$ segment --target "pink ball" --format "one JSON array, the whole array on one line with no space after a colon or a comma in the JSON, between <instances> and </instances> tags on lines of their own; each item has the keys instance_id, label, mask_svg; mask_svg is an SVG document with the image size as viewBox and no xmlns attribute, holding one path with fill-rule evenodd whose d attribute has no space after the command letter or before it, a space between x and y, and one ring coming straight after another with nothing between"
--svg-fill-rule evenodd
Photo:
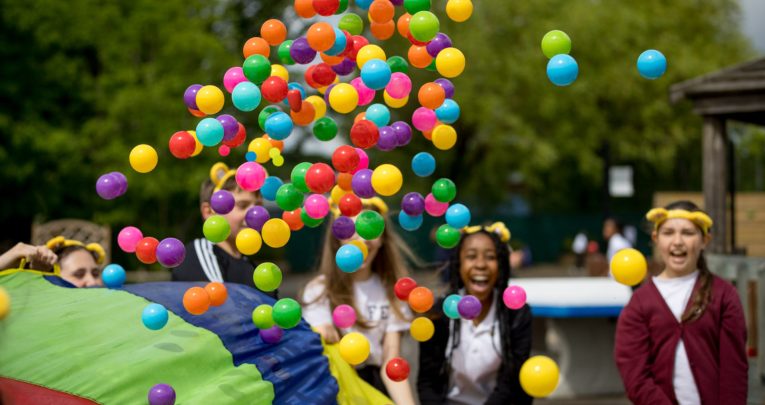
<instances>
[{"instance_id":1,"label":"pink ball","mask_svg":"<svg viewBox=\"0 0 765 405\"><path fill-rule=\"evenodd\" d=\"M231 67L225 72L223 80L224 86L229 93L233 92L236 85L242 82L247 81L247 79L244 75L242 67Z\"/></svg>"},{"instance_id":2,"label":"pink ball","mask_svg":"<svg viewBox=\"0 0 765 405\"><path fill-rule=\"evenodd\" d=\"M415 128L420 131L424 132L432 130L436 124L437 118L435 111L432 110L425 107L418 107L414 112L412 116L412 123Z\"/></svg>"},{"instance_id":3,"label":"pink ball","mask_svg":"<svg viewBox=\"0 0 765 405\"><path fill-rule=\"evenodd\" d=\"M425 211L430 215L434 217L442 216L448 210L449 204L444 202L440 202L436 200L432 193L429 193L425 199Z\"/></svg>"},{"instance_id":4,"label":"pink ball","mask_svg":"<svg viewBox=\"0 0 765 405\"><path fill-rule=\"evenodd\" d=\"M348 173L353 174L361 170L368 169L369 165L369 158L365 151L363 149L359 148L355 148L359 156L359 162L356 168L350 172Z\"/></svg>"},{"instance_id":5,"label":"pink ball","mask_svg":"<svg viewBox=\"0 0 765 405\"><path fill-rule=\"evenodd\" d=\"M339 328L350 328L356 321L356 314L352 306L345 304L341 304L334 309L333 314L333 321L335 325Z\"/></svg>"},{"instance_id":6,"label":"pink ball","mask_svg":"<svg viewBox=\"0 0 765 405\"><path fill-rule=\"evenodd\" d=\"M305 211L308 216L314 219L319 219L323 218L328 214L330 209L328 200L323 196L319 194L312 194L307 197L304 205Z\"/></svg>"},{"instance_id":7,"label":"pink ball","mask_svg":"<svg viewBox=\"0 0 765 405\"><path fill-rule=\"evenodd\" d=\"M516 285L509 285L505 290L503 294L503 300L506 306L511 309L516 310L522 308L526 302L526 294L525 290L521 287Z\"/></svg>"},{"instance_id":8,"label":"pink ball","mask_svg":"<svg viewBox=\"0 0 765 405\"><path fill-rule=\"evenodd\" d=\"M118 245L124 252L128 253L132 253L136 251L136 246L141 239L143 239L143 234L137 227L129 226L124 228L119 232L118 237Z\"/></svg>"},{"instance_id":9,"label":"pink ball","mask_svg":"<svg viewBox=\"0 0 765 405\"><path fill-rule=\"evenodd\" d=\"M375 91L364 84L360 77L355 78L349 83L358 91L359 97L358 105L363 106L371 103L375 95Z\"/></svg>"},{"instance_id":10,"label":"pink ball","mask_svg":"<svg viewBox=\"0 0 765 405\"><path fill-rule=\"evenodd\" d=\"M235 178L239 187L246 191L250 191L250 192L259 190L262 186L266 177L266 171L261 165L256 162L245 162L237 169Z\"/></svg>"},{"instance_id":11,"label":"pink ball","mask_svg":"<svg viewBox=\"0 0 765 405\"><path fill-rule=\"evenodd\" d=\"M400 72L394 72L391 76L391 78L388 84L385 88L385 91L392 97L396 99L401 99L409 95L411 91L412 87L412 83L410 78L404 73Z\"/></svg>"}]
</instances>

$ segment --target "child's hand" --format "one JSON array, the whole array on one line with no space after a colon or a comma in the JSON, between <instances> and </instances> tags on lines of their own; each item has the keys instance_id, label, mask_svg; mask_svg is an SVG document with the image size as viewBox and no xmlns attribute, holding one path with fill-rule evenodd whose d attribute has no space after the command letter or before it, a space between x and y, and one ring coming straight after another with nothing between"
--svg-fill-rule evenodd
<instances>
[{"instance_id":1,"label":"child's hand","mask_svg":"<svg viewBox=\"0 0 765 405\"><path fill-rule=\"evenodd\" d=\"M318 332L322 337L327 344L333 344L338 342L340 337L338 332L336 328L332 325L321 325L315 327Z\"/></svg>"},{"instance_id":2,"label":"child's hand","mask_svg":"<svg viewBox=\"0 0 765 405\"><path fill-rule=\"evenodd\" d=\"M45 246L29 246L34 249L28 256L27 254L27 259L30 263L30 267L33 269L42 270L47 270L51 269L58 259L57 255L51 250Z\"/></svg>"}]
</instances>

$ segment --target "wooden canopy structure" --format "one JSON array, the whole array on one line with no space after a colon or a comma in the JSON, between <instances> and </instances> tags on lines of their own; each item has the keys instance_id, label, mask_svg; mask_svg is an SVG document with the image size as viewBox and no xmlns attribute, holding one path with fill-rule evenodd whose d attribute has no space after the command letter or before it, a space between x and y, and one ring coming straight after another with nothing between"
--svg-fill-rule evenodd
<instances>
[{"instance_id":1,"label":"wooden canopy structure","mask_svg":"<svg viewBox=\"0 0 765 405\"><path fill-rule=\"evenodd\" d=\"M670 86L670 99L674 104L688 98L693 104L695 112L704 118L702 133L703 145L703 188L705 209L714 221L715 234L725 237L714 238L709 249L713 253L735 253L735 189L733 181L733 149L727 134L726 121L731 120L765 126L765 57L717 71Z\"/></svg>"}]
</instances>

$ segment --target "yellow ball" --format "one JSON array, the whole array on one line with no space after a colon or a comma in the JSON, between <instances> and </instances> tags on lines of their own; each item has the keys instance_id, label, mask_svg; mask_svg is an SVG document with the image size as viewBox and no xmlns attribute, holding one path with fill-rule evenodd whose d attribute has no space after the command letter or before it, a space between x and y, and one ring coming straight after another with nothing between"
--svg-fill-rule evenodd
<instances>
[{"instance_id":1,"label":"yellow ball","mask_svg":"<svg viewBox=\"0 0 765 405\"><path fill-rule=\"evenodd\" d=\"M459 49L451 47L440 51L436 58L436 69L443 77L452 78L459 76L465 69L465 56Z\"/></svg>"},{"instance_id":2,"label":"yellow ball","mask_svg":"<svg viewBox=\"0 0 765 405\"><path fill-rule=\"evenodd\" d=\"M276 76L281 78L288 82L289 82L289 74L287 70L284 66L277 64L272 64L271 67L271 76Z\"/></svg>"},{"instance_id":3,"label":"yellow ball","mask_svg":"<svg viewBox=\"0 0 765 405\"><path fill-rule=\"evenodd\" d=\"M384 91L384 100L386 104L387 105L392 108L400 108L404 106L408 103L409 99L409 95L406 96L400 99L397 99L390 96L387 91Z\"/></svg>"},{"instance_id":4,"label":"yellow ball","mask_svg":"<svg viewBox=\"0 0 765 405\"><path fill-rule=\"evenodd\" d=\"M629 248L618 251L613 257L610 264L611 272L616 281L628 286L633 286L639 284L645 277L647 273L647 263L645 257L636 249Z\"/></svg>"},{"instance_id":5,"label":"yellow ball","mask_svg":"<svg viewBox=\"0 0 765 405\"><path fill-rule=\"evenodd\" d=\"M359 248L361 251L363 255L364 260L366 260L368 253L368 248L365 242L361 240L354 240L349 242L349 244L353 245Z\"/></svg>"},{"instance_id":6,"label":"yellow ball","mask_svg":"<svg viewBox=\"0 0 765 405\"><path fill-rule=\"evenodd\" d=\"M456 131L452 126L443 124L435 127L433 130L431 135L433 144L440 150L447 150L453 147L456 143L457 139L457 135Z\"/></svg>"},{"instance_id":7,"label":"yellow ball","mask_svg":"<svg viewBox=\"0 0 765 405\"><path fill-rule=\"evenodd\" d=\"M262 229L262 238L266 245L273 248L280 248L287 244L290 238L290 229L287 223L280 218L272 218L265 222Z\"/></svg>"},{"instance_id":8,"label":"yellow ball","mask_svg":"<svg viewBox=\"0 0 765 405\"><path fill-rule=\"evenodd\" d=\"M9 294L0 286L0 320L4 319L10 312L11 303Z\"/></svg>"},{"instance_id":9,"label":"yellow ball","mask_svg":"<svg viewBox=\"0 0 765 405\"><path fill-rule=\"evenodd\" d=\"M350 191L344 190L338 185L334 185L331 191L330 198L331 202L335 205L339 205L340 199L341 198L346 194L352 192Z\"/></svg>"},{"instance_id":10,"label":"yellow ball","mask_svg":"<svg viewBox=\"0 0 765 405\"><path fill-rule=\"evenodd\" d=\"M365 63L372 59L379 59L385 61L387 58L384 50L380 46L372 44L368 44L359 49L356 60L358 68L361 69Z\"/></svg>"},{"instance_id":11,"label":"yellow ball","mask_svg":"<svg viewBox=\"0 0 765 405\"><path fill-rule=\"evenodd\" d=\"M379 194L385 196L391 196L397 193L401 189L403 182L402 172L396 166L389 164L383 164L374 169L371 180L374 190Z\"/></svg>"},{"instance_id":12,"label":"yellow ball","mask_svg":"<svg viewBox=\"0 0 765 405\"><path fill-rule=\"evenodd\" d=\"M320 94L324 95L326 91L329 87L331 84L330 85L318 87L317 90ZM335 80L331 83L334 84L336 84L340 82L340 81L339 77L335 77Z\"/></svg>"},{"instance_id":13,"label":"yellow ball","mask_svg":"<svg viewBox=\"0 0 765 405\"><path fill-rule=\"evenodd\" d=\"M248 146L248 151L253 151L256 155L256 162L261 164L267 162L271 159L270 152L272 148L272 144L267 139L260 137L252 140Z\"/></svg>"},{"instance_id":14,"label":"yellow ball","mask_svg":"<svg viewBox=\"0 0 765 405\"><path fill-rule=\"evenodd\" d=\"M305 101L309 102L314 107L315 113L314 120L321 118L326 114L327 107L326 103L323 98L316 95L313 95L306 98Z\"/></svg>"},{"instance_id":15,"label":"yellow ball","mask_svg":"<svg viewBox=\"0 0 765 405\"><path fill-rule=\"evenodd\" d=\"M471 0L448 0L446 7L446 12L449 18L456 22L463 22L470 18L472 14L473 10L473 5Z\"/></svg>"},{"instance_id":16,"label":"yellow ball","mask_svg":"<svg viewBox=\"0 0 765 405\"><path fill-rule=\"evenodd\" d=\"M425 317L418 317L412 321L410 328L410 333L412 338L420 342L424 342L430 340L434 333L434 327L433 322L429 319Z\"/></svg>"},{"instance_id":17,"label":"yellow ball","mask_svg":"<svg viewBox=\"0 0 765 405\"><path fill-rule=\"evenodd\" d=\"M204 146L198 139L195 130L188 130L187 132L191 134L195 141L195 149L191 156L192 157L196 156L200 154L204 147Z\"/></svg>"},{"instance_id":18,"label":"yellow ball","mask_svg":"<svg viewBox=\"0 0 765 405\"><path fill-rule=\"evenodd\" d=\"M559 370L557 365L551 358L544 356L534 356L525 361L520 370L519 378L521 385L525 392L534 397L539 398L548 396L555 390L558 384L559 376Z\"/></svg>"},{"instance_id":19,"label":"yellow ball","mask_svg":"<svg viewBox=\"0 0 765 405\"><path fill-rule=\"evenodd\" d=\"M345 361L352 365L357 365L363 363L368 358L370 350L370 344L366 337L360 333L356 332L352 332L347 334L340 340L338 348L341 356Z\"/></svg>"},{"instance_id":20,"label":"yellow ball","mask_svg":"<svg viewBox=\"0 0 765 405\"><path fill-rule=\"evenodd\" d=\"M238 251L244 255L252 255L258 252L262 246L262 239L258 231L251 228L244 228L236 235L236 246Z\"/></svg>"},{"instance_id":21,"label":"yellow ball","mask_svg":"<svg viewBox=\"0 0 765 405\"><path fill-rule=\"evenodd\" d=\"M199 110L209 115L216 114L222 110L224 103L224 94L218 87L211 85L206 85L199 89L196 96L196 102Z\"/></svg>"},{"instance_id":22,"label":"yellow ball","mask_svg":"<svg viewBox=\"0 0 765 405\"><path fill-rule=\"evenodd\" d=\"M132 168L139 173L147 173L152 171L156 167L158 160L158 156L156 151L151 145L142 144L134 147L131 151L129 157L129 161Z\"/></svg>"},{"instance_id":23,"label":"yellow ball","mask_svg":"<svg viewBox=\"0 0 765 405\"><path fill-rule=\"evenodd\" d=\"M329 103L332 108L339 113L343 114L351 112L358 106L359 94L353 86L347 83L340 83L333 87L329 96Z\"/></svg>"}]
</instances>

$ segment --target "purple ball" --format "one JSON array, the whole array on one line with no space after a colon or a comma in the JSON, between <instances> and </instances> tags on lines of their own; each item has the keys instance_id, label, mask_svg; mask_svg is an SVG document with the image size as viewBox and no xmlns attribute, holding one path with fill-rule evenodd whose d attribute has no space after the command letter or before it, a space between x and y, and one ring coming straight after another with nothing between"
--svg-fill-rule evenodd
<instances>
[{"instance_id":1,"label":"purple ball","mask_svg":"<svg viewBox=\"0 0 765 405\"><path fill-rule=\"evenodd\" d=\"M371 180L373 171L369 169L362 169L355 173L352 178L351 182L352 190L358 197L363 198L370 198L375 196L375 192Z\"/></svg>"},{"instance_id":2,"label":"purple ball","mask_svg":"<svg viewBox=\"0 0 765 405\"><path fill-rule=\"evenodd\" d=\"M170 385L164 384L157 384L150 389L148 396L148 400L150 405L174 405L175 403L176 395L174 389Z\"/></svg>"},{"instance_id":3,"label":"purple ball","mask_svg":"<svg viewBox=\"0 0 765 405\"><path fill-rule=\"evenodd\" d=\"M283 331L280 327L276 325L268 329L260 330L260 335L265 343L273 344L278 343L281 339L283 335Z\"/></svg>"},{"instance_id":4,"label":"purple ball","mask_svg":"<svg viewBox=\"0 0 765 405\"><path fill-rule=\"evenodd\" d=\"M459 302L457 308L459 313L462 318L469 320L475 319L480 314L482 307L481 303L475 296L469 295L465 295Z\"/></svg>"},{"instance_id":5,"label":"purple ball","mask_svg":"<svg viewBox=\"0 0 765 405\"><path fill-rule=\"evenodd\" d=\"M332 66L333 71L338 75L343 76L351 74L354 70L356 66L356 62L355 62L348 58L344 58L343 61L338 64Z\"/></svg>"},{"instance_id":6,"label":"purple ball","mask_svg":"<svg viewBox=\"0 0 765 405\"><path fill-rule=\"evenodd\" d=\"M261 231L264 224L270 219L270 215L266 208L262 206L254 206L247 210L245 217L245 222L247 226L259 232Z\"/></svg>"},{"instance_id":7,"label":"purple ball","mask_svg":"<svg viewBox=\"0 0 765 405\"><path fill-rule=\"evenodd\" d=\"M416 216L420 215L424 212L425 208L425 200L421 194L416 192L410 192L403 196L401 204L401 208L407 215L412 216Z\"/></svg>"},{"instance_id":8,"label":"purple ball","mask_svg":"<svg viewBox=\"0 0 765 405\"><path fill-rule=\"evenodd\" d=\"M300 37L294 40L290 48L290 55L296 63L301 64L306 64L310 63L314 59L316 55L316 51L310 47L309 43L305 37Z\"/></svg>"},{"instance_id":9,"label":"purple ball","mask_svg":"<svg viewBox=\"0 0 765 405\"><path fill-rule=\"evenodd\" d=\"M329 85L326 90L324 94L324 99L325 103L329 105L329 97L330 93L333 88L337 83L332 83L334 84Z\"/></svg>"},{"instance_id":10,"label":"purple ball","mask_svg":"<svg viewBox=\"0 0 765 405\"><path fill-rule=\"evenodd\" d=\"M178 239L170 237L161 240L156 249L156 253L157 261L163 266L167 268L173 268L178 266L184 261L186 252L184 244Z\"/></svg>"},{"instance_id":11,"label":"purple ball","mask_svg":"<svg viewBox=\"0 0 765 405\"><path fill-rule=\"evenodd\" d=\"M442 49L448 48L452 46L452 42L450 38L445 34L440 32L426 45L426 49L430 56L435 58Z\"/></svg>"},{"instance_id":12,"label":"purple ball","mask_svg":"<svg viewBox=\"0 0 765 405\"><path fill-rule=\"evenodd\" d=\"M238 121L232 116L228 114L224 114L215 118L222 124L224 131L224 141L229 141L235 137L238 133L239 129Z\"/></svg>"},{"instance_id":13,"label":"purple ball","mask_svg":"<svg viewBox=\"0 0 765 405\"><path fill-rule=\"evenodd\" d=\"M332 230L333 234L337 239L342 240L349 239L354 235L355 231L355 224L353 220L346 216L340 216L333 222L332 226Z\"/></svg>"},{"instance_id":14,"label":"purple ball","mask_svg":"<svg viewBox=\"0 0 765 405\"><path fill-rule=\"evenodd\" d=\"M395 133L398 141L398 146L404 146L408 145L412 138L412 130L410 126L406 122L402 121L395 121L391 126Z\"/></svg>"},{"instance_id":15,"label":"purple ball","mask_svg":"<svg viewBox=\"0 0 765 405\"><path fill-rule=\"evenodd\" d=\"M434 82L441 86L444 90L446 95L446 98L453 98L454 96L455 91L455 87L450 80L443 78L439 78L434 81Z\"/></svg>"},{"instance_id":16,"label":"purple ball","mask_svg":"<svg viewBox=\"0 0 765 405\"><path fill-rule=\"evenodd\" d=\"M96 190L98 195L102 198L106 200L111 200L116 198L120 196L120 192L123 187L118 177L110 173L109 174L105 174L99 177L96 184Z\"/></svg>"},{"instance_id":17,"label":"purple ball","mask_svg":"<svg viewBox=\"0 0 765 405\"><path fill-rule=\"evenodd\" d=\"M401 6L404 2L404 0L390 0L393 5L396 6Z\"/></svg>"},{"instance_id":18,"label":"purple ball","mask_svg":"<svg viewBox=\"0 0 765 405\"><path fill-rule=\"evenodd\" d=\"M203 86L200 84L192 84L185 90L184 95L184 102L186 105L188 107L195 110L198 110L198 107L196 103L196 97L197 93Z\"/></svg>"},{"instance_id":19,"label":"purple ball","mask_svg":"<svg viewBox=\"0 0 765 405\"><path fill-rule=\"evenodd\" d=\"M235 199L233 195L230 191L224 190L215 191L211 197L210 203L211 207L215 213L225 215L232 211L235 205Z\"/></svg>"},{"instance_id":20,"label":"purple ball","mask_svg":"<svg viewBox=\"0 0 765 405\"><path fill-rule=\"evenodd\" d=\"M377 144L377 148L383 151L390 151L394 149L398 146L398 138L394 130L391 126L384 126L379 128L379 138Z\"/></svg>"},{"instance_id":21,"label":"purple ball","mask_svg":"<svg viewBox=\"0 0 765 405\"><path fill-rule=\"evenodd\" d=\"M120 196L124 194L127 190L128 186L128 184L126 176L122 173L118 171L114 171L116 172L110 172L109 174L115 177L115 178L121 185L121 187L119 193Z\"/></svg>"}]
</instances>

